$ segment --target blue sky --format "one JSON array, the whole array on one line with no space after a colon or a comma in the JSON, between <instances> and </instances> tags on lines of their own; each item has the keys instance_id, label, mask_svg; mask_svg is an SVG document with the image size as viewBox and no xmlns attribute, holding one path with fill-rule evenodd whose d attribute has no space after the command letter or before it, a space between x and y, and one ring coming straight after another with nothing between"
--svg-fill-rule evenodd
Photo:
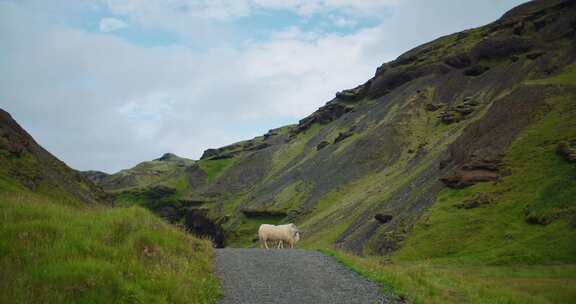
<instances>
[{"instance_id":1,"label":"blue sky","mask_svg":"<svg viewBox=\"0 0 576 304\"><path fill-rule=\"evenodd\" d=\"M296 122L333 98L336 92L363 83L372 76L377 66L396 57L411 48L441 36L494 21L509 9L523 2L519 0L355 0L0 0L0 69L0 107L8 111L46 148L74 168L114 172L157 157L165 152L173 152L186 157L198 158L205 149L222 146L262 134L269 129Z\"/></svg>"}]
</instances>

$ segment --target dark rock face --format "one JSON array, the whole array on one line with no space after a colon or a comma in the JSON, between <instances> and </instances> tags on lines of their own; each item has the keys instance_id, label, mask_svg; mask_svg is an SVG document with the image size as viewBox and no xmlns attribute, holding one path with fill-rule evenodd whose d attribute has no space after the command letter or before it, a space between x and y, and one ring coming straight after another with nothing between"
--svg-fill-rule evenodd
<instances>
[{"instance_id":1,"label":"dark rock face","mask_svg":"<svg viewBox=\"0 0 576 304\"><path fill-rule=\"evenodd\" d=\"M479 42L472 50L472 54L479 60L486 59L496 59L510 57L508 56L524 53L533 48L533 43L531 40L516 36L507 36L490 37Z\"/></svg>"},{"instance_id":2,"label":"dark rock face","mask_svg":"<svg viewBox=\"0 0 576 304\"><path fill-rule=\"evenodd\" d=\"M527 58L533 60L534 60L544 55L546 53L543 51L536 51L531 53L530 53L526 55Z\"/></svg>"},{"instance_id":3,"label":"dark rock face","mask_svg":"<svg viewBox=\"0 0 576 304\"><path fill-rule=\"evenodd\" d=\"M163 185L158 185L150 188L145 191L144 194L148 197L152 199L156 199L172 195L176 193L176 189L174 188Z\"/></svg>"},{"instance_id":4,"label":"dark rock face","mask_svg":"<svg viewBox=\"0 0 576 304\"><path fill-rule=\"evenodd\" d=\"M426 75L437 74L444 74L450 69L443 65L433 65L431 66L426 66L410 67L412 66L393 68L382 68L372 82L368 93L368 97L374 99L378 98L403 85L415 79Z\"/></svg>"},{"instance_id":5,"label":"dark rock face","mask_svg":"<svg viewBox=\"0 0 576 304\"><path fill-rule=\"evenodd\" d=\"M527 224L536 225L540 225L545 226L551 223L553 220L551 217L547 216L540 216L536 215L526 212L524 219Z\"/></svg>"},{"instance_id":6,"label":"dark rock face","mask_svg":"<svg viewBox=\"0 0 576 304\"><path fill-rule=\"evenodd\" d=\"M455 111L445 111L440 114L440 119L442 123L447 124L451 124L459 121L460 119L460 118Z\"/></svg>"},{"instance_id":7,"label":"dark rock face","mask_svg":"<svg viewBox=\"0 0 576 304\"><path fill-rule=\"evenodd\" d=\"M80 175L81 174L90 180L94 183L98 185L106 178L110 175L104 172L94 170L90 170L88 171L80 171Z\"/></svg>"},{"instance_id":8,"label":"dark rock face","mask_svg":"<svg viewBox=\"0 0 576 304\"><path fill-rule=\"evenodd\" d=\"M204 151L200 159L205 159L213 157L218 155L219 153L218 149L208 149Z\"/></svg>"},{"instance_id":9,"label":"dark rock face","mask_svg":"<svg viewBox=\"0 0 576 304\"><path fill-rule=\"evenodd\" d=\"M347 138L353 135L355 133L348 131L346 132L340 132L336 139L334 140L334 144L335 144L342 141Z\"/></svg>"},{"instance_id":10,"label":"dark rock face","mask_svg":"<svg viewBox=\"0 0 576 304\"><path fill-rule=\"evenodd\" d=\"M241 211L246 217L251 218L272 217L274 217L283 218L287 216L287 213L283 211L267 210L246 209Z\"/></svg>"},{"instance_id":11,"label":"dark rock face","mask_svg":"<svg viewBox=\"0 0 576 304\"><path fill-rule=\"evenodd\" d=\"M356 102L366 97L367 92L370 85L370 83L366 83L366 84L361 85L353 89L344 90L340 92L336 93L336 99L347 102Z\"/></svg>"},{"instance_id":12,"label":"dark rock face","mask_svg":"<svg viewBox=\"0 0 576 304\"><path fill-rule=\"evenodd\" d=\"M465 68L470 66L473 62L472 58L467 54L466 53L462 53L457 55L449 57L444 60L444 63L454 68L459 69Z\"/></svg>"},{"instance_id":13,"label":"dark rock face","mask_svg":"<svg viewBox=\"0 0 576 304\"><path fill-rule=\"evenodd\" d=\"M390 222L392 220L393 216L388 214L376 214L374 217L379 223L384 224Z\"/></svg>"},{"instance_id":14,"label":"dark rock face","mask_svg":"<svg viewBox=\"0 0 576 304\"><path fill-rule=\"evenodd\" d=\"M433 112L441 108L441 105L431 103L427 103L425 107L426 110L430 112Z\"/></svg>"},{"instance_id":15,"label":"dark rock face","mask_svg":"<svg viewBox=\"0 0 576 304\"><path fill-rule=\"evenodd\" d=\"M329 123L339 118L345 114L350 112L354 109L352 107L335 102L330 102L315 112L311 115L301 120L300 121L295 131L294 129L293 135L304 131L311 127L314 123L325 124Z\"/></svg>"},{"instance_id":16,"label":"dark rock face","mask_svg":"<svg viewBox=\"0 0 576 304\"><path fill-rule=\"evenodd\" d=\"M479 76L483 74L490 69L489 68L489 67L481 65L478 64L464 70L464 75L469 76Z\"/></svg>"},{"instance_id":17,"label":"dark rock face","mask_svg":"<svg viewBox=\"0 0 576 304\"><path fill-rule=\"evenodd\" d=\"M477 208L483 205L487 205L492 203L493 202L493 198L488 195L484 194L481 194L471 199L466 200L463 202L455 205L456 208L463 209L470 209Z\"/></svg>"},{"instance_id":18,"label":"dark rock face","mask_svg":"<svg viewBox=\"0 0 576 304\"><path fill-rule=\"evenodd\" d=\"M463 165L453 174L440 179L446 186L458 189L467 187L475 184L481 182L497 181L500 177L500 173L498 169L500 162L499 160L474 160Z\"/></svg>"},{"instance_id":19,"label":"dark rock face","mask_svg":"<svg viewBox=\"0 0 576 304\"><path fill-rule=\"evenodd\" d=\"M177 161L181 159L181 158L176 155L172 153L165 153L163 156L157 159L154 160L159 161Z\"/></svg>"},{"instance_id":20,"label":"dark rock face","mask_svg":"<svg viewBox=\"0 0 576 304\"><path fill-rule=\"evenodd\" d=\"M318 151L319 151L329 145L329 142L325 141L323 141L319 143L316 148L317 150Z\"/></svg>"},{"instance_id":21,"label":"dark rock face","mask_svg":"<svg viewBox=\"0 0 576 304\"><path fill-rule=\"evenodd\" d=\"M567 142L563 142L557 145L556 153L568 162L572 163L576 163L576 140L574 140Z\"/></svg>"},{"instance_id":22,"label":"dark rock face","mask_svg":"<svg viewBox=\"0 0 576 304\"><path fill-rule=\"evenodd\" d=\"M207 215L207 210L199 209L190 209L187 213L185 219L185 226L187 231L202 238L206 238L210 239L215 247L220 248L224 247L225 237L224 231L221 226L209 219Z\"/></svg>"}]
</instances>

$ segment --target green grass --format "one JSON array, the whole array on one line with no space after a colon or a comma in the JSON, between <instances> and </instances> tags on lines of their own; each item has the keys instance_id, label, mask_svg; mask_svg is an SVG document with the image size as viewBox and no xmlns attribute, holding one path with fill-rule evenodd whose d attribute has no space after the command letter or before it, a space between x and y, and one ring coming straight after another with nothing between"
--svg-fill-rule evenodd
<instances>
[{"instance_id":1,"label":"green grass","mask_svg":"<svg viewBox=\"0 0 576 304\"><path fill-rule=\"evenodd\" d=\"M576 265L546 265L482 266L459 264L448 264L440 265L424 260L417 262L404 263L392 262L381 257L371 257L363 258L334 250L321 250L325 254L333 256L342 264L382 286L382 292L392 298L403 299L415 304L452 303L516 303L520 304L571 303L576 299Z\"/></svg>"},{"instance_id":2,"label":"green grass","mask_svg":"<svg viewBox=\"0 0 576 304\"><path fill-rule=\"evenodd\" d=\"M212 273L211 263L212 251L210 242L197 239L165 223L141 207L117 208L104 208L72 207L64 205L43 195L28 192L15 186L1 188L0 197L0 303L215 303L220 293L217 280Z\"/></svg>"},{"instance_id":3,"label":"green grass","mask_svg":"<svg viewBox=\"0 0 576 304\"><path fill-rule=\"evenodd\" d=\"M576 64L572 64L564 69L562 72L555 76L543 79L534 80L527 82L530 84L550 84L570 86L576 86Z\"/></svg>"},{"instance_id":4,"label":"green grass","mask_svg":"<svg viewBox=\"0 0 576 304\"><path fill-rule=\"evenodd\" d=\"M201 160L197 162L200 167L208 176L208 181L214 181L228 168L235 162L235 158L227 158L229 159L209 160Z\"/></svg>"}]
</instances>

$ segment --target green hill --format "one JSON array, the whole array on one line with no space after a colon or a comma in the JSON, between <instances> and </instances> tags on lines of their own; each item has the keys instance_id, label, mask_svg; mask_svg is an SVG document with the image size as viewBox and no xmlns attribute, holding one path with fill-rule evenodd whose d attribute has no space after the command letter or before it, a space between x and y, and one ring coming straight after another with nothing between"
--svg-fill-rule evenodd
<instances>
[{"instance_id":1,"label":"green hill","mask_svg":"<svg viewBox=\"0 0 576 304\"><path fill-rule=\"evenodd\" d=\"M213 251L210 242L197 239L166 223L141 207L112 208L113 202L102 190L44 150L5 112L0 110L0 258L0 303L214 303L219 296L218 282L212 274L211 256Z\"/></svg>"}]
</instances>

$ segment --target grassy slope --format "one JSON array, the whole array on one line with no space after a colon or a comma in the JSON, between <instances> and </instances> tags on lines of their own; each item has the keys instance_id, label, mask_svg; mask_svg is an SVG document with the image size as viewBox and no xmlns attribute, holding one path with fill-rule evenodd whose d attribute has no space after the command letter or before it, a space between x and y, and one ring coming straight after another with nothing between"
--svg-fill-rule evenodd
<instances>
[{"instance_id":1,"label":"grassy slope","mask_svg":"<svg viewBox=\"0 0 576 304\"><path fill-rule=\"evenodd\" d=\"M211 272L210 262L212 253L209 242L196 239L170 226L140 207L120 208L93 208L63 205L57 200L44 195L29 192L15 185L3 180L0 189L0 303L214 303L219 295L218 282Z\"/></svg>"},{"instance_id":2,"label":"grassy slope","mask_svg":"<svg viewBox=\"0 0 576 304\"><path fill-rule=\"evenodd\" d=\"M543 111L534 123L520 134L508 151L505 162L513 173L495 184L479 184L463 190L446 189L441 192L435 203L408 235L402 249L390 258L375 257L359 258L344 253L331 251L340 261L359 272L383 284L396 293L416 303L568 303L576 299L576 233L575 226L576 168L555 154L555 149L558 142L576 137L576 113L575 94L567 91L566 95L547 99L547 111ZM549 84L566 85L569 91L576 83L576 68L572 66L559 76L530 84ZM494 199L494 203L474 209L457 209L454 205L481 193L491 195ZM526 224L525 214L552 220L547 226Z\"/></svg>"}]
</instances>

